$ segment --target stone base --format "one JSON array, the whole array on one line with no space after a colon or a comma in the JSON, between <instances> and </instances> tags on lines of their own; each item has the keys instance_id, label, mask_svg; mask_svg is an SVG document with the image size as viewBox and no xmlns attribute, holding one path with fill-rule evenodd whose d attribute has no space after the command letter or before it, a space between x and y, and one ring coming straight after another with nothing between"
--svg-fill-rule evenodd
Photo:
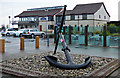
<instances>
[{"instance_id":1,"label":"stone base","mask_svg":"<svg viewBox=\"0 0 120 78\"><path fill-rule=\"evenodd\" d=\"M18 76L26 77L24 76L40 77L56 77L60 76L69 77L67 76L71 77L75 77L88 76L100 76L104 77L108 76L114 71L118 68L120 67L120 64L118 64L118 59L110 58L101 57L95 56L91 56L92 62L91 60L91 64L85 69L82 69L68 70L56 68L52 66L50 66L48 62L45 60L44 56L48 55L52 55L53 53L54 52L50 52L46 53L42 53L38 55L38 54L28 56L19 58L11 59L12 60L7 60L0 62L0 69L2 69L2 71L0 72L2 72ZM80 63L84 62L85 58L89 56L86 55L70 54L73 60L76 64L80 64ZM58 62L64 63L65 64L67 63L64 53L60 52L56 52L58 53L54 56L58 57Z\"/></svg>"}]
</instances>

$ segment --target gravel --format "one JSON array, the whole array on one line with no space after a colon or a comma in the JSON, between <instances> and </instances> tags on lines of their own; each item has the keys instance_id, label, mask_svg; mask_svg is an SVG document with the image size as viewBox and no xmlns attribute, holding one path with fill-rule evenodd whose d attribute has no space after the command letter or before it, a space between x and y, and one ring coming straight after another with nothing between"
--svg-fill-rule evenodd
<instances>
[{"instance_id":1,"label":"gravel","mask_svg":"<svg viewBox=\"0 0 120 78\"><path fill-rule=\"evenodd\" d=\"M70 70L60 69L49 65L49 63L45 60L44 56L48 55L52 55L53 53L54 52L50 52L46 53L36 54L24 57L12 59L11 60L7 60L0 62L1 63L5 65L14 67L23 69L28 70L34 71L41 72L45 74L49 74L55 76L53 75L58 76L73 76L71 77L75 76L73 77L89 76L89 74L90 74L95 71L106 65L112 61L116 59L112 58L108 58L95 56L91 56L91 60L92 60L90 65L85 69L80 69ZM85 55L71 54L70 54L74 62L74 63L79 64L85 61L85 58L89 56ZM67 62L65 56L63 52L57 52L56 55L53 56L56 56L58 58L58 62L66 64ZM8 67L4 67L2 68L6 68Z\"/></svg>"}]
</instances>

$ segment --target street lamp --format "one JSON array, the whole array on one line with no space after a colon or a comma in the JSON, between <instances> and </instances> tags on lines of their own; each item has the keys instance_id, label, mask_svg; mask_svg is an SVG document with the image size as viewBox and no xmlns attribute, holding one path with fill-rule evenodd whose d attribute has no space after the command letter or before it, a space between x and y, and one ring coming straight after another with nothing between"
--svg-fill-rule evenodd
<instances>
[{"instance_id":1,"label":"street lamp","mask_svg":"<svg viewBox=\"0 0 120 78\"><path fill-rule=\"evenodd\" d=\"M9 24L8 28L10 28L10 19L11 17L9 15L8 19L9 17Z\"/></svg>"},{"instance_id":2,"label":"street lamp","mask_svg":"<svg viewBox=\"0 0 120 78\"><path fill-rule=\"evenodd\" d=\"M49 36L47 34L47 28L48 30L47 23L47 15L48 9L47 8L45 9L46 15L46 32L47 44L48 48L49 46Z\"/></svg>"}]
</instances>

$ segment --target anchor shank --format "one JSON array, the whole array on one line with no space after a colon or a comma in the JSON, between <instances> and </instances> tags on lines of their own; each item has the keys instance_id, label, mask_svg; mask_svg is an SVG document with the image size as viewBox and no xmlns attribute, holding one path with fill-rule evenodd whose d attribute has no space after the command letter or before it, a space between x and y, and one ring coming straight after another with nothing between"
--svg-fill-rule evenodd
<instances>
[{"instance_id":1,"label":"anchor shank","mask_svg":"<svg viewBox=\"0 0 120 78\"><path fill-rule=\"evenodd\" d=\"M68 52L68 50L65 50L65 53L64 51L68 64L74 64L71 57Z\"/></svg>"},{"instance_id":2,"label":"anchor shank","mask_svg":"<svg viewBox=\"0 0 120 78\"><path fill-rule=\"evenodd\" d=\"M70 57L69 53L67 49L67 46L64 38L62 34L63 33L59 33L60 39L64 40L61 42L63 47L64 50L65 48L65 51L64 51L68 64L73 64L73 62L71 56Z\"/></svg>"}]
</instances>

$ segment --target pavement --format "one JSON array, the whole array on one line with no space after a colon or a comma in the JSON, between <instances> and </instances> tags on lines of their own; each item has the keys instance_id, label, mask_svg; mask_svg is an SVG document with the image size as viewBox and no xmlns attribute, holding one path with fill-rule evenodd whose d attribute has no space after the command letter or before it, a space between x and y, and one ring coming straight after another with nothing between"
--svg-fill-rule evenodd
<instances>
[{"instance_id":1,"label":"pavement","mask_svg":"<svg viewBox=\"0 0 120 78\"><path fill-rule=\"evenodd\" d=\"M35 46L35 39L25 39L25 50L20 50L20 39L19 37L15 38L11 37L1 37L0 35L0 39L1 38L5 39L6 43L5 44L5 53L0 53L1 61L8 60L8 59L12 59L26 56L34 54L39 54L45 52L54 51L54 45L55 47L54 40L52 39L50 39L50 44L48 48L47 44L47 40L45 39L41 39L40 37L39 42L39 49L36 49ZM120 57L119 57L120 55L119 50L120 52L120 48L115 48L103 47L93 46L95 47L87 46L88 47L77 45L68 45L71 51L71 53L76 54L80 54L93 56L97 56L106 57L115 58L119 59ZM120 74L120 69L117 70L117 71L112 74L110 75L112 76L116 76L119 72ZM61 44L59 44L58 49L58 50L56 51L61 52L62 47ZM1 73L0 73L0 76L12 76L7 74Z\"/></svg>"}]
</instances>

